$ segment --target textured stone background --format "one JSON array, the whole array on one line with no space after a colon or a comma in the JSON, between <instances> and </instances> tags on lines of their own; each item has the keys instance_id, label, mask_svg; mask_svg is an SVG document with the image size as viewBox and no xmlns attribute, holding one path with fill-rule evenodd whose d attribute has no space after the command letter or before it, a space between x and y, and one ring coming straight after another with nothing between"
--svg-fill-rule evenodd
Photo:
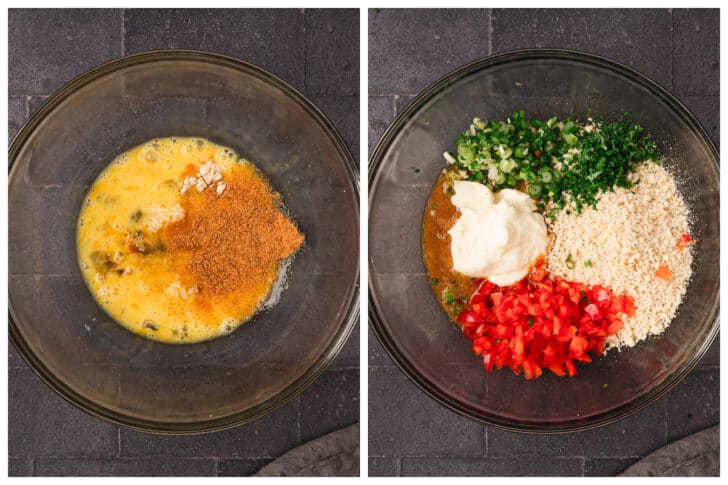
<instances>
[{"instance_id":1,"label":"textured stone background","mask_svg":"<svg viewBox=\"0 0 728 485\"><path fill-rule=\"evenodd\" d=\"M602 55L621 62L655 79L674 94L693 111L717 144L719 132L719 10L643 10L637 11L595 10L427 10L417 11L373 9L369 13L369 145L370 152L388 125L420 90L464 63L488 55L518 48L537 47L571 48ZM715 343L700 363L676 389L638 414L603 428L568 435L542 436L517 434L482 425L450 412L425 395L400 372L369 331L369 475L615 475L659 447L719 422L719 341Z\"/></svg>"},{"instance_id":2,"label":"textured stone background","mask_svg":"<svg viewBox=\"0 0 728 485\"><path fill-rule=\"evenodd\" d=\"M11 140L24 121L50 94L75 76L103 62L131 53L163 48L190 48L226 54L258 65L282 78L312 99L334 123L358 159L359 143L359 14L357 10L334 11L288 10L102 10L9 10L9 136ZM162 437L135 432L106 423L71 406L40 381L11 346L9 355L9 475L248 475L297 445L359 420L359 336L358 328L332 366L305 392L271 414L251 424L208 435L185 437Z\"/></svg>"}]
</instances>

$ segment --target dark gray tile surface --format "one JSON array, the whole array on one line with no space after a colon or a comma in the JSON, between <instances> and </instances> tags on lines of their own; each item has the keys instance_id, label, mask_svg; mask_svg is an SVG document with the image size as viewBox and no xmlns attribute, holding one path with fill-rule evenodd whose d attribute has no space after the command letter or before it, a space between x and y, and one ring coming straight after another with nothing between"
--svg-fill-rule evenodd
<instances>
[{"instance_id":1,"label":"dark gray tile surface","mask_svg":"<svg viewBox=\"0 0 728 485\"><path fill-rule=\"evenodd\" d=\"M719 123L720 97L716 95L679 95L680 99L695 116L715 143L718 149L720 148L720 132Z\"/></svg>"},{"instance_id":2,"label":"dark gray tile surface","mask_svg":"<svg viewBox=\"0 0 728 485\"><path fill-rule=\"evenodd\" d=\"M12 458L12 457L8 459L8 477L21 476L29 476L33 474L33 463L31 459L27 458Z\"/></svg>"},{"instance_id":3,"label":"dark gray tile surface","mask_svg":"<svg viewBox=\"0 0 728 485\"><path fill-rule=\"evenodd\" d=\"M26 119L62 84L97 64L130 53L155 49L185 48L215 51L257 64L303 91L330 118L358 160L359 114L359 59L358 10L315 12L300 10L113 10L9 10L9 134L11 138ZM81 412L51 391L32 372L14 348L9 348L9 466L10 475L251 475L278 456L310 439L358 421L359 399L358 389L359 335L357 327L332 365L310 389L260 421L211 435L178 437L150 435L122 429ZM303 416L302 405L310 412Z\"/></svg>"},{"instance_id":4,"label":"dark gray tile surface","mask_svg":"<svg viewBox=\"0 0 728 485\"><path fill-rule=\"evenodd\" d=\"M28 109L26 96L9 96L8 103L8 140L11 141L21 126L23 120L26 118Z\"/></svg>"},{"instance_id":5,"label":"dark gray tile surface","mask_svg":"<svg viewBox=\"0 0 728 485\"><path fill-rule=\"evenodd\" d=\"M355 95L312 95L310 99L323 111L337 129L349 147L355 159L359 159L359 97L356 93ZM353 112L357 116L352 116Z\"/></svg>"},{"instance_id":6,"label":"dark gray tile surface","mask_svg":"<svg viewBox=\"0 0 728 485\"><path fill-rule=\"evenodd\" d=\"M217 476L247 476L255 473L264 466L272 461L272 458L247 458L241 459L233 458L219 459L217 466Z\"/></svg>"},{"instance_id":7,"label":"dark gray tile surface","mask_svg":"<svg viewBox=\"0 0 728 485\"><path fill-rule=\"evenodd\" d=\"M715 340L706 352L706 353L700 361L698 365L701 367L719 367L720 363L720 334L718 334L715 339Z\"/></svg>"},{"instance_id":8,"label":"dark gray tile surface","mask_svg":"<svg viewBox=\"0 0 728 485\"><path fill-rule=\"evenodd\" d=\"M378 140L384 133L387 127L393 120L395 116L395 108L393 96L378 96L370 95L368 101L368 145L370 154L374 149Z\"/></svg>"},{"instance_id":9,"label":"dark gray tile surface","mask_svg":"<svg viewBox=\"0 0 728 485\"><path fill-rule=\"evenodd\" d=\"M142 457L148 455L187 457L242 457L279 456L290 449L292 444L300 443L298 430L299 398L295 399L264 417L245 425L233 429L200 435L184 436L157 436L122 428L120 432L120 457Z\"/></svg>"},{"instance_id":10,"label":"dark gray tile surface","mask_svg":"<svg viewBox=\"0 0 728 485\"><path fill-rule=\"evenodd\" d=\"M35 476L167 476L171 475L186 476L207 476L216 474L217 459L213 458L182 458L166 456L162 457L125 458L85 459L63 458L40 458L35 461Z\"/></svg>"},{"instance_id":11,"label":"dark gray tile surface","mask_svg":"<svg viewBox=\"0 0 728 485\"><path fill-rule=\"evenodd\" d=\"M226 54L257 65L280 77L301 90L305 87L304 72L304 32L303 12L299 10L233 10L225 9L203 10L177 10L155 9L151 10L130 10L125 12L124 19L125 28L124 47L125 54L157 49L182 48L208 51Z\"/></svg>"},{"instance_id":12,"label":"dark gray tile surface","mask_svg":"<svg viewBox=\"0 0 728 485\"><path fill-rule=\"evenodd\" d=\"M341 11L327 10L305 10L306 88L308 92L315 95L324 94L347 94L356 95L359 91L358 87L360 75L359 66L359 12L355 9L346 11L344 16ZM332 51L345 52L353 54L344 56L331 56Z\"/></svg>"},{"instance_id":13,"label":"dark gray tile surface","mask_svg":"<svg viewBox=\"0 0 728 485\"><path fill-rule=\"evenodd\" d=\"M520 472L519 476L567 476L582 475L584 458L562 458L527 455L513 458L463 458L459 457L451 458L429 457L403 457L401 465L401 476L501 476L508 475L512 472L513 460L517 459Z\"/></svg>"},{"instance_id":14,"label":"dark gray tile surface","mask_svg":"<svg viewBox=\"0 0 728 485\"><path fill-rule=\"evenodd\" d=\"M300 438L302 442L306 442L328 432L334 431L344 426L357 423L359 415L359 369L332 369L321 377L300 395Z\"/></svg>"},{"instance_id":15,"label":"dark gray tile surface","mask_svg":"<svg viewBox=\"0 0 728 485\"><path fill-rule=\"evenodd\" d=\"M635 457L636 458L586 458L584 466L584 476L615 476L623 472L640 459Z\"/></svg>"},{"instance_id":16,"label":"dark gray tile surface","mask_svg":"<svg viewBox=\"0 0 728 485\"><path fill-rule=\"evenodd\" d=\"M639 413L612 424L596 429L560 435L549 435L519 434L495 428L488 428L488 453L493 456L505 456L521 454L535 454L558 457L570 456L593 457L608 457L617 453L622 456L645 456L658 448L667 444L665 425L666 421L665 400L660 400Z\"/></svg>"},{"instance_id":17,"label":"dark gray tile surface","mask_svg":"<svg viewBox=\"0 0 728 485\"><path fill-rule=\"evenodd\" d=\"M678 9L673 12L673 75L674 91L681 95L718 95L720 91L719 84L719 45L715 41L719 36L719 14L717 10L711 9L696 9L686 10Z\"/></svg>"},{"instance_id":18,"label":"dark gray tile surface","mask_svg":"<svg viewBox=\"0 0 728 485\"><path fill-rule=\"evenodd\" d=\"M386 458L374 457L370 455L368 461L368 470L369 476L385 477L388 476L395 476L399 475L399 464L397 459L391 458Z\"/></svg>"},{"instance_id":19,"label":"dark gray tile surface","mask_svg":"<svg viewBox=\"0 0 728 485\"><path fill-rule=\"evenodd\" d=\"M12 457L33 459L40 456L99 457L117 456L119 451L118 431L117 427L93 417L79 410L56 395L28 368L9 368L9 384L8 413L9 417L8 438L8 455Z\"/></svg>"},{"instance_id":20,"label":"dark gray tile surface","mask_svg":"<svg viewBox=\"0 0 728 485\"><path fill-rule=\"evenodd\" d=\"M455 10L417 9L389 10L369 9L369 95L388 95L394 93L410 94L418 92L435 80L470 60L490 55L489 38L490 11L459 9Z\"/></svg>"},{"instance_id":21,"label":"dark gray tile surface","mask_svg":"<svg viewBox=\"0 0 728 485\"><path fill-rule=\"evenodd\" d=\"M10 9L8 16L9 27L8 50L9 81L8 88L10 95L49 95L63 84L92 67L121 55L122 51L121 27L122 15L121 10L109 9L90 9L82 10L60 9L50 16L47 10L39 9ZM16 31L20 35L12 35Z\"/></svg>"},{"instance_id":22,"label":"dark gray tile surface","mask_svg":"<svg viewBox=\"0 0 728 485\"><path fill-rule=\"evenodd\" d=\"M657 80L690 108L717 144L719 133L718 44L718 10L706 11L680 10L558 10L408 11L377 9L369 11L369 146L371 151L389 124L421 89L460 65L492 53L531 47L571 48L603 55L625 64ZM563 475L614 475L666 443L719 422L719 344L716 340L693 372L670 394L633 416L593 431L551 436L518 434L474 423L442 408L404 377L369 330L369 434L369 475L426 475L489 474L518 475L538 473L542 462L550 464Z\"/></svg>"},{"instance_id":23,"label":"dark gray tile surface","mask_svg":"<svg viewBox=\"0 0 728 485\"><path fill-rule=\"evenodd\" d=\"M485 456L486 452L485 428L479 424L456 415L425 396L396 367L369 367L369 453L375 456L394 457L408 455L449 456Z\"/></svg>"},{"instance_id":24,"label":"dark gray tile surface","mask_svg":"<svg viewBox=\"0 0 728 485\"><path fill-rule=\"evenodd\" d=\"M692 372L666 397L667 413L666 425L668 442L672 442L718 423L720 418L719 381L719 368L705 369L698 368Z\"/></svg>"},{"instance_id":25,"label":"dark gray tile surface","mask_svg":"<svg viewBox=\"0 0 728 485\"><path fill-rule=\"evenodd\" d=\"M624 63L651 77L669 89L672 85L671 63L664 60L671 58L672 45L671 41L672 25L671 13L666 10L613 10L585 9L503 10L497 9L492 12L492 39L493 53L528 47L565 48L583 51L608 57Z\"/></svg>"}]
</instances>

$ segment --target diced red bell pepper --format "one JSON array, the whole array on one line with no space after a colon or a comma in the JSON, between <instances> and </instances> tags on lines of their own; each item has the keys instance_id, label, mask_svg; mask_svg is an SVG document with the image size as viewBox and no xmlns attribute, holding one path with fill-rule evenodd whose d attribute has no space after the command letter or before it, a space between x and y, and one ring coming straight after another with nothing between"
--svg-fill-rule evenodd
<instances>
[{"instance_id":1,"label":"diced red bell pepper","mask_svg":"<svg viewBox=\"0 0 728 485\"><path fill-rule=\"evenodd\" d=\"M576 376L577 370L574 361L591 362L590 352L603 353L606 337L615 333L623 326L622 315L633 316L635 312L634 298L628 295L615 295L606 287L599 285L589 287L577 282L570 282L560 277L550 278L540 271L532 271L529 278L507 287L499 287L488 281L478 281L478 289L457 319L462 326L464 335L472 341L473 353L481 356L486 372L506 366L519 376L522 372L526 379L535 379L542 375L543 369L548 369L556 375Z\"/></svg>"}]
</instances>

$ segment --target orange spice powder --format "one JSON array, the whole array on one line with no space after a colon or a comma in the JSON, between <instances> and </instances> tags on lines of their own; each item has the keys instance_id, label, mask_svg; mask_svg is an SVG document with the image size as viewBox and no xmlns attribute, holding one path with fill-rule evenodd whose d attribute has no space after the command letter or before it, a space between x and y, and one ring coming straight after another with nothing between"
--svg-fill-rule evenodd
<instances>
[{"instance_id":1,"label":"orange spice powder","mask_svg":"<svg viewBox=\"0 0 728 485\"><path fill-rule=\"evenodd\" d=\"M190 256L186 264L186 271L203 294L214 295L225 295L235 292L244 292L271 278L281 261L293 254L303 243L304 237L289 218L280 211L280 195L274 191L252 165L236 165L224 179L227 188L219 195L213 187L202 192L191 190L183 196L181 204L186 214L182 220L167 225L162 236L169 252L182 251L189 252Z\"/></svg>"}]
</instances>

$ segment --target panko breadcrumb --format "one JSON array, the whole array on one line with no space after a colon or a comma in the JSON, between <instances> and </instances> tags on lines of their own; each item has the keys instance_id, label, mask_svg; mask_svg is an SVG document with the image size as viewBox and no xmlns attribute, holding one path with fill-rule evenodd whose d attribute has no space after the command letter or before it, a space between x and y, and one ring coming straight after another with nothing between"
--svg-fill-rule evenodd
<instances>
[{"instance_id":1,"label":"panko breadcrumb","mask_svg":"<svg viewBox=\"0 0 728 485\"><path fill-rule=\"evenodd\" d=\"M581 214L568 214L563 209L549 225L552 235L551 248L548 257L548 270L569 280L582 282L591 285L600 284L608 287L618 294L629 294L635 298L636 311L633 317L624 316L624 327L616 334L607 338L606 348L630 347L652 335L660 335L669 326L685 293L691 275L692 245L680 251L676 243L682 234L689 233L688 210L670 174L660 165L650 162L640 166L635 174L640 182L631 189L618 188L601 196L596 208L584 208ZM662 265L667 266L672 274L668 281L658 278L655 271Z\"/></svg>"}]
</instances>

